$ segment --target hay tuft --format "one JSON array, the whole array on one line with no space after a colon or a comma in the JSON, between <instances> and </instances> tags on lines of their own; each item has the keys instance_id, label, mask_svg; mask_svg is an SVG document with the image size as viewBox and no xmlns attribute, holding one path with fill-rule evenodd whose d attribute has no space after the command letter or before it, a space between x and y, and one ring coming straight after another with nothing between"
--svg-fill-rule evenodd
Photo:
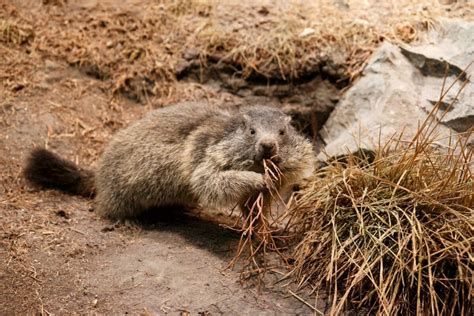
<instances>
[{"instance_id":1,"label":"hay tuft","mask_svg":"<svg viewBox=\"0 0 474 316\"><path fill-rule=\"evenodd\" d=\"M279 220L271 221L270 213L273 201L282 201L278 191L278 185L283 179L283 175L276 164L269 159L263 161L264 173L266 184L266 188L254 196L249 197L244 206L248 211L242 210L242 226L236 229L241 235L237 249L236 254L228 267L234 267L236 263L240 260L243 264L241 268L241 280L250 280L256 276L259 286L267 271L272 269L268 254L276 252L283 258L284 257L280 250L276 236L280 231L275 225Z\"/></svg>"},{"instance_id":2,"label":"hay tuft","mask_svg":"<svg viewBox=\"0 0 474 316\"><path fill-rule=\"evenodd\" d=\"M420 128L418 134L411 142L402 142L400 137L391 139L387 144L375 149L374 156L367 159L349 155L344 162L335 161L320 170L313 181L299 194L290 214L290 229L302 236L293 254L295 261L291 273L298 281L300 286L311 285L315 289L328 289L331 303L330 314L336 315L345 310L353 310L366 313L389 315L398 314L473 315L472 293L474 282L474 183L472 169L473 147L468 145L468 139L473 136L473 129L455 140L453 135L451 146L445 150L434 146L436 124L434 112L430 117ZM433 112L438 111L441 100Z\"/></svg>"}]
</instances>

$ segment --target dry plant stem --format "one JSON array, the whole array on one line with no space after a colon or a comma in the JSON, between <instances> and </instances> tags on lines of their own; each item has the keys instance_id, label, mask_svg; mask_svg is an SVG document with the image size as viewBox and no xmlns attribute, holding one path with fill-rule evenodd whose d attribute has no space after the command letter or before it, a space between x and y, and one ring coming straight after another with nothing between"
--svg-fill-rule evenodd
<instances>
[{"instance_id":1,"label":"dry plant stem","mask_svg":"<svg viewBox=\"0 0 474 316\"><path fill-rule=\"evenodd\" d=\"M278 189L278 185L282 183L282 174L275 163L270 160L264 160L263 164L267 186L265 190L249 198L243 205L244 213L241 234L237 251L235 256L228 266L233 268L238 260L243 260L244 264L242 271L241 278L245 279L255 274L259 276L259 283L263 276L269 268L266 261L266 255L268 251L275 251L279 254L279 249L274 239L273 234L276 230L271 227L269 216L271 212L272 200L281 199Z\"/></svg>"},{"instance_id":2,"label":"dry plant stem","mask_svg":"<svg viewBox=\"0 0 474 316\"><path fill-rule=\"evenodd\" d=\"M309 307L316 313L320 315L324 315L324 313L319 310L315 307L303 299L295 293L293 291L289 290L289 293L292 295L301 302L305 304L305 305Z\"/></svg>"}]
</instances>

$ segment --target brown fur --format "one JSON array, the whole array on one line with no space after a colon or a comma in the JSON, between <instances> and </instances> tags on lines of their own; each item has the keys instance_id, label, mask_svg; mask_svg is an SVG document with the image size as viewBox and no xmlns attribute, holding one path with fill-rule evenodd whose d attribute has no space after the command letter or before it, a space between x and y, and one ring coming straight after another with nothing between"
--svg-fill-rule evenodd
<instances>
[{"instance_id":1,"label":"brown fur","mask_svg":"<svg viewBox=\"0 0 474 316\"><path fill-rule=\"evenodd\" d=\"M135 217L149 208L173 205L185 205L226 206L238 204L265 188L262 160L272 157L284 175L285 184L295 184L314 169L314 155L311 144L294 130L285 114L274 108L263 106L244 107L240 109L223 109L204 103L183 103L150 112L147 116L116 134L105 149L95 176L97 210L105 216L113 218ZM53 187L76 194L93 192L92 174L44 150L37 150L32 153L25 170L26 179L37 185L49 188Z\"/></svg>"},{"instance_id":2,"label":"brown fur","mask_svg":"<svg viewBox=\"0 0 474 316\"><path fill-rule=\"evenodd\" d=\"M94 173L80 168L72 162L64 159L45 149L35 148L30 154L23 172L26 179L32 184L38 187L45 188L55 188L70 193L87 197L93 197L95 193L94 178Z\"/></svg>"}]
</instances>

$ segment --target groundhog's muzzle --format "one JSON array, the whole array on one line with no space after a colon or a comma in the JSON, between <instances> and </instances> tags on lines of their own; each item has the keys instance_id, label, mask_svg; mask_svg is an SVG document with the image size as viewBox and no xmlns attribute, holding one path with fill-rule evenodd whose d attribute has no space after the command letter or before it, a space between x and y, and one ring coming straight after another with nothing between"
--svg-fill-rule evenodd
<instances>
[{"instance_id":1,"label":"groundhog's muzzle","mask_svg":"<svg viewBox=\"0 0 474 316\"><path fill-rule=\"evenodd\" d=\"M256 151L257 153L255 159L257 161L261 161L264 159L271 159L277 162L278 158L278 145L276 142L267 140L261 140L257 145Z\"/></svg>"}]
</instances>

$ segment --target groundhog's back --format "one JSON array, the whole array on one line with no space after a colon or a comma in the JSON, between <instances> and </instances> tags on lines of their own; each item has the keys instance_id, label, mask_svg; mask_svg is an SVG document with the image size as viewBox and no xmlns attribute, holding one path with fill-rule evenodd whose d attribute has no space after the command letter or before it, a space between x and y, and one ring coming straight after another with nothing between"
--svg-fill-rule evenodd
<instances>
[{"instance_id":1,"label":"groundhog's back","mask_svg":"<svg viewBox=\"0 0 474 316\"><path fill-rule=\"evenodd\" d=\"M186 165L182 163L186 149L188 136L209 121L219 121L219 118L230 116L228 112L206 103L183 103L152 111L143 118L115 135L106 148L100 162L96 179L98 202L102 201L106 204L115 199L113 195L115 191L131 199L152 204L171 203L181 203L184 199L192 202L194 198L189 187L189 170L185 170ZM156 201L151 197L159 197L162 201Z\"/></svg>"}]
</instances>

